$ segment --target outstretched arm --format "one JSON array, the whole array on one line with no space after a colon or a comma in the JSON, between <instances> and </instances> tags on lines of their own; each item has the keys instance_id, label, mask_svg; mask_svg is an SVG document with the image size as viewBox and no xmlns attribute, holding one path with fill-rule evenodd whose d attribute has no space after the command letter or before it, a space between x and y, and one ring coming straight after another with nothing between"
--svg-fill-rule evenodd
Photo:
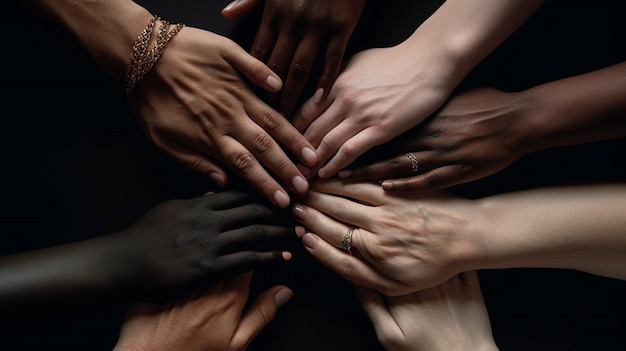
<instances>
[{"instance_id":1,"label":"outstretched arm","mask_svg":"<svg viewBox=\"0 0 626 351\"><path fill-rule=\"evenodd\" d=\"M246 194L225 192L187 200L172 200L157 207L146 214L132 226L118 233L79 242L23 253L18 253L0 258L0 311L36 310L38 306L77 304L81 302L144 298L166 298L200 288L234 273L247 271L264 264L275 264L289 259L291 254L276 249L282 240L295 237L292 227L280 225L281 215L269 207L251 202Z\"/></svg>"},{"instance_id":2,"label":"outstretched arm","mask_svg":"<svg viewBox=\"0 0 626 351\"><path fill-rule=\"evenodd\" d=\"M370 148L385 143L420 123L439 108L470 70L527 20L544 1L540 0L525 1L519 0L482 0L476 1L448 0L405 41L395 47L367 50L357 54L350 59L327 97L319 101L312 99L305 103L294 117L293 122L317 149L320 159L318 175L323 178L333 176Z\"/></svg>"},{"instance_id":3,"label":"outstretched arm","mask_svg":"<svg viewBox=\"0 0 626 351\"><path fill-rule=\"evenodd\" d=\"M221 187L227 184L227 175L221 164L251 184L277 206L286 208L291 200L287 192L304 193L309 184L290 156L307 166L316 164L317 156L311 144L282 116L259 99L247 84L247 80L269 91L277 91L283 86L280 78L260 61L251 56L229 39L204 30L186 27L169 41L156 62L128 95L130 105L139 116L150 139L163 151L183 163L191 170L203 173ZM94 1L84 0L30 0L70 30L104 69L120 80L124 79L132 52L142 52L133 46L144 29L149 27L153 15L140 6L129 0ZM164 21L157 19L148 42L148 51L157 46L158 36Z\"/></svg>"},{"instance_id":4,"label":"outstretched arm","mask_svg":"<svg viewBox=\"0 0 626 351\"><path fill-rule=\"evenodd\" d=\"M364 167L339 172L339 176L348 179L380 180L384 189L391 191L425 191L441 189L479 179L500 171L524 155L545 149L605 140L626 137L626 61L599 70L543 84L523 91L509 93L486 87L468 90L452 97L439 112L414 130L373 151L378 155L399 155L390 159L374 163ZM417 172L413 172L413 164L406 153L413 153L414 162L417 166Z\"/></svg>"},{"instance_id":5,"label":"outstretched arm","mask_svg":"<svg viewBox=\"0 0 626 351\"><path fill-rule=\"evenodd\" d=\"M622 183L533 189L471 200L443 193L429 193L428 196L386 192L378 185L366 182L353 183L330 180L315 183L314 189L301 199L302 204L295 205L293 213L307 230L297 229L307 250L318 260L348 280L393 296L410 293L439 284L456 274L469 270L531 267L572 269L619 279L626 279L626 254L623 249L626 245L626 184ZM353 255L343 250L348 246Z\"/></svg>"}]
</instances>

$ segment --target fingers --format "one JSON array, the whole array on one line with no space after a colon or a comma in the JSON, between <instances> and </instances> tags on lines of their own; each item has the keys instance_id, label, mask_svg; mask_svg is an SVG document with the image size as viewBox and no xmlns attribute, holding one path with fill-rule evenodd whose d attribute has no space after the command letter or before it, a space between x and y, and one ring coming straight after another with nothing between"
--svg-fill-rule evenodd
<instances>
[{"instance_id":1,"label":"fingers","mask_svg":"<svg viewBox=\"0 0 626 351\"><path fill-rule=\"evenodd\" d=\"M421 162L421 158L419 153L411 153L415 159L415 161L411 161L409 154L403 154L387 160L381 161L362 167L342 170L337 173L340 178L355 180L381 180L405 177L416 175L414 170L421 171L425 168L425 164Z\"/></svg>"},{"instance_id":2,"label":"fingers","mask_svg":"<svg viewBox=\"0 0 626 351\"><path fill-rule=\"evenodd\" d=\"M245 146L227 136L223 137L224 141L222 148L225 159L230 160L232 169L238 174L247 182L258 190L277 207L284 208L289 205L290 199L287 193L283 188L266 170L259 162L260 161L266 165L270 171L278 167L283 170L282 174L279 174L279 178L289 184L290 180L290 174L292 180L300 173L296 166L294 165L270 137L264 133L259 133L257 140L257 151L262 153L259 161ZM272 151L276 153L271 155Z\"/></svg>"},{"instance_id":3,"label":"fingers","mask_svg":"<svg viewBox=\"0 0 626 351\"><path fill-rule=\"evenodd\" d=\"M277 110L287 116L291 116L295 108L298 103L303 90L308 80L317 55L317 51L321 43L321 39L318 35L310 34L301 40L291 62L288 74L285 81L284 88L281 93L277 105Z\"/></svg>"},{"instance_id":4,"label":"fingers","mask_svg":"<svg viewBox=\"0 0 626 351\"><path fill-rule=\"evenodd\" d=\"M220 235L222 247L222 252L235 252L245 250L261 250L284 239L296 238L294 227L269 226L263 225L254 225L226 232Z\"/></svg>"},{"instance_id":5,"label":"fingers","mask_svg":"<svg viewBox=\"0 0 626 351\"><path fill-rule=\"evenodd\" d=\"M328 92L330 92L331 88L339 74L342 64L346 46L349 39L349 35L340 35L342 36L332 37L329 41L324 58L324 62L321 75L318 81L318 88L323 90L324 94L319 99L326 97Z\"/></svg>"},{"instance_id":6,"label":"fingers","mask_svg":"<svg viewBox=\"0 0 626 351\"><path fill-rule=\"evenodd\" d=\"M351 226L338 221L328 215L313 208L301 204L297 204L292 211L297 220L305 227L314 232L336 248L343 248L343 241ZM359 245L363 238L367 233L362 229L355 229L352 234L352 246L357 247L363 247ZM355 227L362 228L358 224L347 222ZM357 230L359 235L355 235Z\"/></svg>"},{"instance_id":7,"label":"fingers","mask_svg":"<svg viewBox=\"0 0 626 351\"><path fill-rule=\"evenodd\" d=\"M231 230L245 227L250 225L259 224L267 224L283 220L284 213L265 205L257 203L249 203L241 206L223 210L219 212L220 219L228 220L229 226L221 229L226 230Z\"/></svg>"},{"instance_id":8,"label":"fingers","mask_svg":"<svg viewBox=\"0 0 626 351\"><path fill-rule=\"evenodd\" d=\"M349 181L333 178L334 179L322 180L318 180L312 183L311 189L317 192L322 193L335 195L343 197L347 197L358 201L358 202L374 206L382 205L384 202L385 193L380 186L370 182L362 182Z\"/></svg>"},{"instance_id":9,"label":"fingers","mask_svg":"<svg viewBox=\"0 0 626 351\"><path fill-rule=\"evenodd\" d=\"M260 0L235 0L227 5L222 11L223 16L228 19L234 19L244 17L246 16L259 4Z\"/></svg>"},{"instance_id":10,"label":"fingers","mask_svg":"<svg viewBox=\"0 0 626 351\"><path fill-rule=\"evenodd\" d=\"M431 191L444 189L467 181L464 176L461 167L458 165L449 165L434 169L410 178L385 180L382 184L383 189L386 191L396 191L400 192L413 191Z\"/></svg>"},{"instance_id":11,"label":"fingers","mask_svg":"<svg viewBox=\"0 0 626 351\"><path fill-rule=\"evenodd\" d=\"M262 128L289 151L294 155L306 166L315 166L318 162L318 157L316 152L311 144L289 121L260 101L255 101L246 106L246 110L249 116Z\"/></svg>"},{"instance_id":12,"label":"fingers","mask_svg":"<svg viewBox=\"0 0 626 351\"><path fill-rule=\"evenodd\" d=\"M243 192L235 191L223 191L219 192L210 194L196 198L196 199L201 205L202 210L226 210L245 205L250 203L252 199L251 196Z\"/></svg>"},{"instance_id":13,"label":"fingers","mask_svg":"<svg viewBox=\"0 0 626 351\"><path fill-rule=\"evenodd\" d=\"M337 141L343 139L340 135L336 140L325 143L324 140L336 137L334 134L335 130L324 138L318 149L318 153L323 161L325 155L331 154L335 150L339 149L334 155L323 167L319 169L318 174L321 178L327 178L336 175L338 171L348 166L361 155L372 147L380 144L387 140L381 138L375 133L374 128L368 128L359 132L342 143ZM350 136L350 130L346 131L338 130L337 133L348 133Z\"/></svg>"},{"instance_id":14,"label":"fingers","mask_svg":"<svg viewBox=\"0 0 626 351\"><path fill-rule=\"evenodd\" d=\"M233 42L230 42L230 49L225 52L225 58L234 68L240 72L254 84L268 91L273 92L279 91L282 87L282 81L280 76L275 73L261 61L247 53L243 49Z\"/></svg>"},{"instance_id":15,"label":"fingers","mask_svg":"<svg viewBox=\"0 0 626 351\"><path fill-rule=\"evenodd\" d=\"M334 100L329 96L328 98L322 98L326 91L323 89L319 89L315 92L314 96L309 99L299 108L291 119L291 122L296 129L302 133L304 133L308 129L312 122L316 120L331 105Z\"/></svg>"},{"instance_id":16,"label":"fingers","mask_svg":"<svg viewBox=\"0 0 626 351\"><path fill-rule=\"evenodd\" d=\"M240 251L233 253L220 256L210 262L205 262L208 271L219 272L220 276L226 277L236 273L251 271L265 265L270 265L285 262L291 260L291 255L289 252L279 251L259 252L261 251Z\"/></svg>"},{"instance_id":17,"label":"fingers","mask_svg":"<svg viewBox=\"0 0 626 351\"><path fill-rule=\"evenodd\" d=\"M315 234L307 233L302 238L305 249L317 260L340 276L352 282L384 293L396 291L403 285L383 275L377 270L367 264L356 257L344 251L337 249Z\"/></svg>"},{"instance_id":18,"label":"fingers","mask_svg":"<svg viewBox=\"0 0 626 351\"><path fill-rule=\"evenodd\" d=\"M276 286L266 291L257 298L242 317L231 341L231 349L236 351L245 350L256 335L273 320L280 306L286 303L293 295L293 291L284 286Z\"/></svg>"}]
</instances>

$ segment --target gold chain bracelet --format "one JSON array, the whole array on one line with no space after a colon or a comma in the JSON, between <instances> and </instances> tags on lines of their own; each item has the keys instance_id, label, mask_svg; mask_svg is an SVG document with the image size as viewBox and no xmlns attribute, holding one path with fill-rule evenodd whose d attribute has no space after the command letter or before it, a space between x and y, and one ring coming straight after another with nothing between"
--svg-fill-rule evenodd
<instances>
[{"instance_id":1,"label":"gold chain bracelet","mask_svg":"<svg viewBox=\"0 0 626 351\"><path fill-rule=\"evenodd\" d=\"M133 89L143 78L147 72L151 69L161 56L165 48L169 42L184 26L182 23L176 24L172 30L170 30L170 23L161 19L160 17L154 16L147 25L141 34L139 35L132 48L129 63L127 67L124 84L126 95L130 95ZM149 48L152 41L153 34L157 21L161 21L154 46L150 50Z\"/></svg>"}]
</instances>

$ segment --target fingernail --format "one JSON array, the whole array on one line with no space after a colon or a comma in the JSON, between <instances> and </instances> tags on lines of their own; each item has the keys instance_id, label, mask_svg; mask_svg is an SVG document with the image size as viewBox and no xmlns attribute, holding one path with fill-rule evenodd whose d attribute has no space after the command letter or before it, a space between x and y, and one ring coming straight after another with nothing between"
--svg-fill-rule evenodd
<instances>
[{"instance_id":1,"label":"fingernail","mask_svg":"<svg viewBox=\"0 0 626 351\"><path fill-rule=\"evenodd\" d=\"M303 159L307 164L308 166L312 166L316 164L318 161L318 156L316 152L312 149L308 147L303 147L301 151L301 155Z\"/></svg>"},{"instance_id":2,"label":"fingernail","mask_svg":"<svg viewBox=\"0 0 626 351\"><path fill-rule=\"evenodd\" d=\"M341 178L347 178L351 176L352 175L352 171L348 170L343 170L338 172L338 176Z\"/></svg>"},{"instance_id":3,"label":"fingernail","mask_svg":"<svg viewBox=\"0 0 626 351\"><path fill-rule=\"evenodd\" d=\"M324 92L324 89L320 88L318 89L317 89L313 97L313 100L315 104L316 104L320 103Z\"/></svg>"},{"instance_id":4,"label":"fingernail","mask_svg":"<svg viewBox=\"0 0 626 351\"><path fill-rule=\"evenodd\" d=\"M381 185L383 189L383 190L388 191L393 190L394 187L392 182L387 181L383 181Z\"/></svg>"},{"instance_id":5,"label":"fingernail","mask_svg":"<svg viewBox=\"0 0 626 351\"><path fill-rule=\"evenodd\" d=\"M305 211L304 207L301 204L297 204L293 206L292 210L292 214L298 219L303 219L305 215Z\"/></svg>"},{"instance_id":6,"label":"fingernail","mask_svg":"<svg viewBox=\"0 0 626 351\"><path fill-rule=\"evenodd\" d=\"M317 237L313 234L308 233L303 236L302 240L305 247L312 250L315 249L317 242Z\"/></svg>"},{"instance_id":7,"label":"fingernail","mask_svg":"<svg viewBox=\"0 0 626 351\"><path fill-rule=\"evenodd\" d=\"M329 175L327 174L327 170L324 166L324 168L321 168L318 172L318 176L323 179L327 178Z\"/></svg>"},{"instance_id":8,"label":"fingernail","mask_svg":"<svg viewBox=\"0 0 626 351\"><path fill-rule=\"evenodd\" d=\"M227 11L233 7L239 0L236 0L232 2L225 7L224 7L222 11Z\"/></svg>"},{"instance_id":9,"label":"fingernail","mask_svg":"<svg viewBox=\"0 0 626 351\"><path fill-rule=\"evenodd\" d=\"M291 253L287 251L283 251L281 254L284 261L288 261L291 260L292 256L292 254Z\"/></svg>"},{"instance_id":10,"label":"fingernail","mask_svg":"<svg viewBox=\"0 0 626 351\"><path fill-rule=\"evenodd\" d=\"M305 228L301 226L295 226L295 230L297 237L301 238L306 232Z\"/></svg>"},{"instance_id":11,"label":"fingernail","mask_svg":"<svg viewBox=\"0 0 626 351\"><path fill-rule=\"evenodd\" d=\"M275 90L280 90L282 86L282 82L279 79L272 75L270 75L266 78L266 82L268 86Z\"/></svg>"},{"instance_id":12,"label":"fingernail","mask_svg":"<svg viewBox=\"0 0 626 351\"><path fill-rule=\"evenodd\" d=\"M278 306L282 306L283 305L292 298L293 294L293 291L287 288L285 288L276 293L275 297L275 301Z\"/></svg>"},{"instance_id":13,"label":"fingernail","mask_svg":"<svg viewBox=\"0 0 626 351\"><path fill-rule=\"evenodd\" d=\"M273 197L276 204L278 206L282 208L287 207L289 204L290 200L289 196L282 190L278 190L274 193Z\"/></svg>"},{"instance_id":14,"label":"fingernail","mask_svg":"<svg viewBox=\"0 0 626 351\"><path fill-rule=\"evenodd\" d=\"M292 180L292 185L294 189L295 192L299 194L305 194L308 189L309 185L307 181L307 180L300 176L295 176Z\"/></svg>"},{"instance_id":15,"label":"fingernail","mask_svg":"<svg viewBox=\"0 0 626 351\"><path fill-rule=\"evenodd\" d=\"M225 180L225 179L223 175L217 172L211 172L209 175L209 177L213 183L217 184L215 185L224 186Z\"/></svg>"}]
</instances>

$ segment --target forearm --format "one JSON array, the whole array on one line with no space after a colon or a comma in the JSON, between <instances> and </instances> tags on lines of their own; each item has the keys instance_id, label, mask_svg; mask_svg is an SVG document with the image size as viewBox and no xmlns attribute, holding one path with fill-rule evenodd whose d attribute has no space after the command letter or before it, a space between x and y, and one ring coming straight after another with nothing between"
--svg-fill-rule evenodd
<instances>
[{"instance_id":1,"label":"forearm","mask_svg":"<svg viewBox=\"0 0 626 351\"><path fill-rule=\"evenodd\" d=\"M626 61L606 68L580 75L544 84L518 93L520 102L527 106L531 106L531 110L522 123L516 123L524 128L524 144L520 147L531 152L549 148L613 139L626 136Z\"/></svg>"},{"instance_id":2,"label":"forearm","mask_svg":"<svg viewBox=\"0 0 626 351\"><path fill-rule=\"evenodd\" d=\"M506 268L531 267L574 269L594 274L626 280L626 183L599 185L576 186L537 189L493 196L478 200L478 214L475 218L477 230L473 233L481 244L481 258L477 268Z\"/></svg>"},{"instance_id":3,"label":"forearm","mask_svg":"<svg viewBox=\"0 0 626 351\"><path fill-rule=\"evenodd\" d=\"M0 311L33 310L40 306L75 305L85 301L95 301L105 298L113 298L120 293L119 286L123 279L123 262L119 254L124 246L119 244L119 239L117 235L110 235L80 242L17 254L0 258Z\"/></svg>"},{"instance_id":4,"label":"forearm","mask_svg":"<svg viewBox=\"0 0 626 351\"><path fill-rule=\"evenodd\" d=\"M450 83L452 89L481 61L524 23L544 2L543 0L447 0L415 31L413 35L402 44L410 47L414 50L425 50L431 54L433 67L441 67Z\"/></svg>"},{"instance_id":5,"label":"forearm","mask_svg":"<svg viewBox=\"0 0 626 351\"><path fill-rule=\"evenodd\" d=\"M58 22L70 31L105 70L120 80L124 75L126 66L129 60L131 49L135 41L152 16L146 9L129 0L109 0L105 1L93 0L29 0L31 4Z\"/></svg>"}]
</instances>

